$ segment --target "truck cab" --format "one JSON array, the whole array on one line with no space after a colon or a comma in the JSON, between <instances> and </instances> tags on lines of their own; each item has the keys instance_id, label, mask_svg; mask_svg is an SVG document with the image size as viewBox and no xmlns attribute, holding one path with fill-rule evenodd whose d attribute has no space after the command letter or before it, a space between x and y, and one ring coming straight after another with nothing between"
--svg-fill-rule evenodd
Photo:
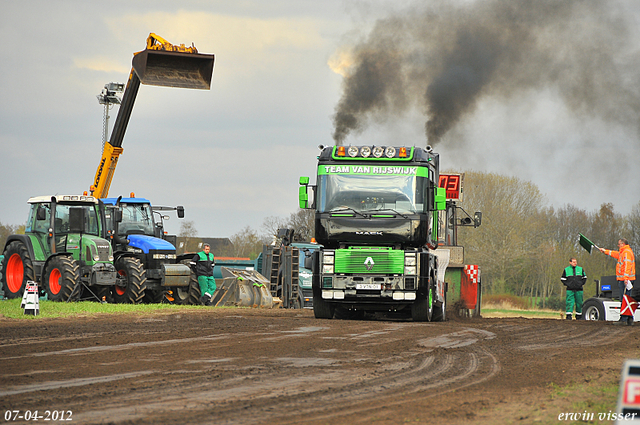
<instances>
[{"instance_id":1,"label":"truck cab","mask_svg":"<svg viewBox=\"0 0 640 425\"><path fill-rule=\"evenodd\" d=\"M439 156L430 149L401 146L324 146L318 158L317 182L313 188L313 203L309 202L309 178L300 178L300 208L315 208L315 239L322 246L313 253L313 305L316 318L332 318L335 312L360 314L364 312L381 311L404 312L417 321L439 320L445 309L445 289L437 277L438 260L434 252L438 244L438 211L445 209L445 190L438 187L439 175Z\"/></svg>"}]
</instances>

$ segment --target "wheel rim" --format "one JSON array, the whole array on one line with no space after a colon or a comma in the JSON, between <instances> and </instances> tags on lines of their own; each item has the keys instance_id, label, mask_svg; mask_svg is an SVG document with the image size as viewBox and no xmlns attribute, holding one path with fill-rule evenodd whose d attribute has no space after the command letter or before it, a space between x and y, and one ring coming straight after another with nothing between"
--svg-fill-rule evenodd
<instances>
[{"instance_id":1,"label":"wheel rim","mask_svg":"<svg viewBox=\"0 0 640 425\"><path fill-rule=\"evenodd\" d=\"M7 285L9 290L14 293L19 291L22 285L24 278L24 268L23 261L20 255L16 253L9 258L7 264L7 268L5 272Z\"/></svg>"},{"instance_id":2,"label":"wheel rim","mask_svg":"<svg viewBox=\"0 0 640 425\"><path fill-rule=\"evenodd\" d=\"M61 288L60 282L61 276L59 269L55 268L57 269L54 269L50 272L48 282L49 280L49 288L52 294L56 295L60 292Z\"/></svg>"},{"instance_id":3,"label":"wheel rim","mask_svg":"<svg viewBox=\"0 0 640 425\"><path fill-rule=\"evenodd\" d=\"M590 307L589 307L586 312L585 318L588 320L592 320L597 321L599 318L599 313L597 309L598 308Z\"/></svg>"},{"instance_id":4,"label":"wheel rim","mask_svg":"<svg viewBox=\"0 0 640 425\"><path fill-rule=\"evenodd\" d=\"M185 300L188 296L189 294L188 287L184 288L180 287L175 287L177 288L172 288L174 297L179 300Z\"/></svg>"},{"instance_id":5,"label":"wheel rim","mask_svg":"<svg viewBox=\"0 0 640 425\"><path fill-rule=\"evenodd\" d=\"M115 288L116 294L120 296L124 295L126 291L126 287L115 285ZM125 281L126 283L127 273L123 270L119 270L118 273Z\"/></svg>"}]
</instances>

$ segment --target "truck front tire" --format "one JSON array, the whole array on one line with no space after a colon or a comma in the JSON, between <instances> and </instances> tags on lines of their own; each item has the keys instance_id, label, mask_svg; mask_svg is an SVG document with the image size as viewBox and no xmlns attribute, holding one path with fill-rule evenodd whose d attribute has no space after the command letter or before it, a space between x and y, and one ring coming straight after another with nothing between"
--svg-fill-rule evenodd
<instances>
[{"instance_id":1,"label":"truck front tire","mask_svg":"<svg viewBox=\"0 0 640 425\"><path fill-rule=\"evenodd\" d=\"M313 297L313 306L314 314L315 318L324 319L333 319L335 311L335 305L327 302L322 299L322 293L318 290L314 290Z\"/></svg>"},{"instance_id":2,"label":"truck front tire","mask_svg":"<svg viewBox=\"0 0 640 425\"><path fill-rule=\"evenodd\" d=\"M582 320L599 321L605 321L605 312L604 305L601 300L595 299L589 299L584 302L582 309Z\"/></svg>"}]
</instances>

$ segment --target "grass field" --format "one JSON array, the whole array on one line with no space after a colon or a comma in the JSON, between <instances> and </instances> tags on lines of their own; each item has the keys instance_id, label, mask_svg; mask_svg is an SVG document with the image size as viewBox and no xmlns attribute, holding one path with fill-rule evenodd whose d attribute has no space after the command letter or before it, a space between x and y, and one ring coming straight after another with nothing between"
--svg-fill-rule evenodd
<instances>
[{"instance_id":1,"label":"grass field","mask_svg":"<svg viewBox=\"0 0 640 425\"><path fill-rule=\"evenodd\" d=\"M144 314L162 312L184 311L190 309L202 309L211 307L199 306L185 306L166 304L116 304L100 303L88 301L67 303L42 300L39 303L39 314L36 316L30 315L26 315L21 307L21 299L16 299L8 300L4 299L0 301L0 317L16 319L38 320L46 318L86 316L101 314L120 314L124 313L139 314Z\"/></svg>"}]
</instances>

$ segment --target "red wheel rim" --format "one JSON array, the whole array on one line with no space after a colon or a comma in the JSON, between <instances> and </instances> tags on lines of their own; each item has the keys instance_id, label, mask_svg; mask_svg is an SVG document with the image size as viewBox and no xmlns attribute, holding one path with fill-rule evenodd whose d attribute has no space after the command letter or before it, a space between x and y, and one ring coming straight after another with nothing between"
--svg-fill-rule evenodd
<instances>
[{"instance_id":1,"label":"red wheel rim","mask_svg":"<svg viewBox=\"0 0 640 425\"><path fill-rule=\"evenodd\" d=\"M49 276L49 288L52 294L57 294L60 292L61 288L60 282L61 276L60 270L56 268L52 270Z\"/></svg>"},{"instance_id":2,"label":"red wheel rim","mask_svg":"<svg viewBox=\"0 0 640 425\"><path fill-rule=\"evenodd\" d=\"M15 252L9 259L7 263L6 276L6 282L9 290L13 293L18 292L22 286L24 278L24 268L23 261L20 255Z\"/></svg>"},{"instance_id":3,"label":"red wheel rim","mask_svg":"<svg viewBox=\"0 0 640 425\"><path fill-rule=\"evenodd\" d=\"M123 287L116 285L115 288L116 293L121 296L125 294L126 290L126 287ZM118 272L120 276L126 278L127 276L126 272L123 270L119 270Z\"/></svg>"}]
</instances>

